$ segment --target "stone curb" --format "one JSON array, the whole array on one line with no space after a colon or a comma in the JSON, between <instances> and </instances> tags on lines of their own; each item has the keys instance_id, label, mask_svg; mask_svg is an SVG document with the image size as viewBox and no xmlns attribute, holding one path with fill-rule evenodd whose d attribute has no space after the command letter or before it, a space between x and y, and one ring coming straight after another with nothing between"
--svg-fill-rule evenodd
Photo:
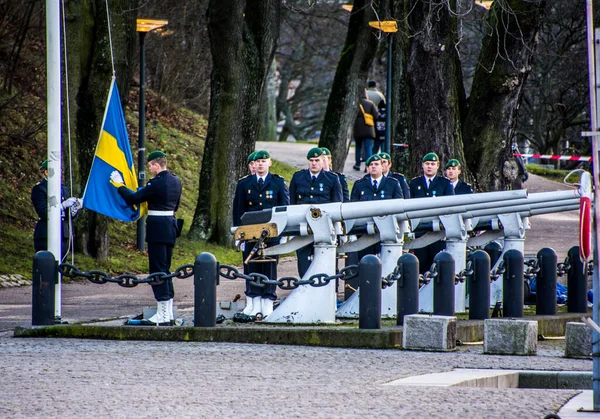
<instances>
[{"instance_id":1,"label":"stone curb","mask_svg":"<svg viewBox=\"0 0 600 419\"><path fill-rule=\"evenodd\" d=\"M32 281L27 279L23 276L19 274L10 274L8 275L0 275L0 288L5 288L25 286L32 286Z\"/></svg>"},{"instance_id":2,"label":"stone curb","mask_svg":"<svg viewBox=\"0 0 600 419\"><path fill-rule=\"evenodd\" d=\"M116 326L81 324L65 325L18 327L14 330L14 337L80 338L85 339L126 340L182 341L211 342L225 342L314 346L383 349L402 349L402 327L385 327L379 330L363 330L349 327L317 326L274 327L270 326L240 326L222 325L214 328L176 327ZM538 321L538 333L548 336L564 336L565 323L581 319L582 314L574 313L566 313L554 316L531 316L524 319ZM463 342L479 342L483 340L483 321L468 320L457 322L457 339Z\"/></svg>"}]
</instances>

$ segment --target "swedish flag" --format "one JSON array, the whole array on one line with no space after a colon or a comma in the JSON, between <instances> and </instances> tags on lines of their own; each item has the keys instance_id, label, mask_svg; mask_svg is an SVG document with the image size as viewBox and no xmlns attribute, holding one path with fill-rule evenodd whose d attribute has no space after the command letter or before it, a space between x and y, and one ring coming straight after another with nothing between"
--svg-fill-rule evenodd
<instances>
[{"instance_id":1,"label":"swedish flag","mask_svg":"<svg viewBox=\"0 0 600 419\"><path fill-rule=\"evenodd\" d=\"M123 177L125 186L134 191L138 190L138 184L128 137L125 120L115 79L113 77L99 139L87 184L84 192L83 201L84 207L112 218L124 221L134 221L140 217L140 206L134 208L126 204L114 186L110 182L111 171L118 170Z\"/></svg>"}]
</instances>

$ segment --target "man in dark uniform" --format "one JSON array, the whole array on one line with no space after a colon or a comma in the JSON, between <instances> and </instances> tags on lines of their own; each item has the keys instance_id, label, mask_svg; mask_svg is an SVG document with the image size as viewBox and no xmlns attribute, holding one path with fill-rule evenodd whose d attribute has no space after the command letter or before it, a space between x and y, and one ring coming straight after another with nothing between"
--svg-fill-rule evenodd
<instances>
[{"instance_id":1,"label":"man in dark uniform","mask_svg":"<svg viewBox=\"0 0 600 419\"><path fill-rule=\"evenodd\" d=\"M390 199L399 199L403 197L399 182L392 177L383 176L381 158L377 153L368 158L366 163L369 174L356 182L352 190L351 197L351 202L360 201L372 201ZM380 243L376 244L358 252L359 261L364 255L371 254L377 254L380 250Z\"/></svg>"},{"instance_id":2,"label":"man in dark uniform","mask_svg":"<svg viewBox=\"0 0 600 419\"><path fill-rule=\"evenodd\" d=\"M322 156L323 160L323 170L328 171L337 175L342 189L343 202L349 202L350 200L349 190L346 176L342 173L333 171L332 168L332 156L330 150L324 147L320 149L324 151Z\"/></svg>"},{"instance_id":3,"label":"man in dark uniform","mask_svg":"<svg viewBox=\"0 0 600 419\"><path fill-rule=\"evenodd\" d=\"M320 204L334 202L342 202L343 198L342 189L338 176L331 172L323 170L323 149L314 146L307 154L308 164L309 168L298 171L294 174L290 183L290 201L291 205L302 204ZM297 263L299 275L302 278L310 266L314 252L314 246L311 244L297 250Z\"/></svg>"},{"instance_id":4,"label":"man in dark uniform","mask_svg":"<svg viewBox=\"0 0 600 419\"><path fill-rule=\"evenodd\" d=\"M290 204L290 198L288 189L283 177L269 173L269 169L272 164L269 153L263 149L254 153L256 164L256 175L247 176L239 180L236 189L235 205L232 210L233 216L233 226L241 226L241 218L244 213L268 209L278 206L285 206ZM254 315L261 313L265 318L273 312L273 303L277 298L275 285L268 285L262 288L246 283L247 305L243 314ZM248 267L250 272L263 274L272 279L277 279L277 256L274 262L249 262ZM243 251L243 261L247 258L254 244L249 241ZM266 241L266 246L272 246L279 243L279 238L272 238Z\"/></svg>"},{"instance_id":5,"label":"man in dark uniform","mask_svg":"<svg viewBox=\"0 0 600 419\"><path fill-rule=\"evenodd\" d=\"M392 164L392 160L390 154L383 152L378 154L381 158L382 171L384 176L390 176L396 179L400 184L404 200L410 198L410 192L408 184L403 174L396 172L391 171Z\"/></svg>"},{"instance_id":6,"label":"man in dark uniform","mask_svg":"<svg viewBox=\"0 0 600 419\"><path fill-rule=\"evenodd\" d=\"M146 219L146 240L148 247L149 273L161 272L169 274L171 265L172 254L178 231L177 221L174 216L179 206L182 190L182 186L178 177L168 171L166 155L161 151L154 151L147 156L147 168L154 176L147 185L136 192L132 191L125 186L121 174L116 170L111 173L111 184L118 188L119 193L128 205L137 205L144 202L148 202L148 215ZM148 320L149 323L157 325L170 325L173 320L173 307L174 289L172 279L167 279L160 285L153 285L152 289L157 303L157 313Z\"/></svg>"},{"instance_id":7,"label":"man in dark uniform","mask_svg":"<svg viewBox=\"0 0 600 419\"><path fill-rule=\"evenodd\" d=\"M455 195L466 194L472 194L473 192L471 185L459 179L460 174L462 173L461 166L460 162L456 159L450 159L445 166L445 176L449 179L453 186Z\"/></svg>"},{"instance_id":8,"label":"man in dark uniform","mask_svg":"<svg viewBox=\"0 0 600 419\"><path fill-rule=\"evenodd\" d=\"M432 152L425 155L422 160L423 175L412 179L409 185L411 198L433 197L440 196L454 195L454 190L449 180L441 176L437 175L440 165L439 158L435 153ZM426 272L430 267L436 254L445 249L445 241L440 240L422 248L412 250L419 261L419 267L420 273ZM416 233L415 236L420 237L426 233Z\"/></svg>"},{"instance_id":9,"label":"man in dark uniform","mask_svg":"<svg viewBox=\"0 0 600 419\"><path fill-rule=\"evenodd\" d=\"M38 220L35 227L34 234L34 245L35 251L47 250L48 212L47 204L48 202L47 192L48 186L48 159L41 164L41 169L44 179L38 183L32 188L31 195L32 203L38 216ZM67 188L61 184L61 257L64 257L68 251L70 234L69 221L69 217L73 218L81 207L81 200L74 197L66 198L70 195Z\"/></svg>"}]
</instances>

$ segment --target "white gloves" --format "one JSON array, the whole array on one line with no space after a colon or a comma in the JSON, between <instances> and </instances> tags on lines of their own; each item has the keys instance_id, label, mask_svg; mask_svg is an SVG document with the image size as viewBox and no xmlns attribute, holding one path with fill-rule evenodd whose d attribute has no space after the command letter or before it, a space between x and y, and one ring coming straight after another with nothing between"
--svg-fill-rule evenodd
<instances>
[{"instance_id":1,"label":"white gloves","mask_svg":"<svg viewBox=\"0 0 600 419\"><path fill-rule=\"evenodd\" d=\"M71 217L74 218L77 214L82 208L82 199L78 198L74 198L75 200L75 202L70 208Z\"/></svg>"},{"instance_id":2,"label":"white gloves","mask_svg":"<svg viewBox=\"0 0 600 419\"><path fill-rule=\"evenodd\" d=\"M111 173L110 177L111 183L115 184L119 184L124 185L124 181L122 175L116 170L115 170Z\"/></svg>"},{"instance_id":3,"label":"white gloves","mask_svg":"<svg viewBox=\"0 0 600 419\"><path fill-rule=\"evenodd\" d=\"M62 209L66 209L71 207L77 203L77 198L75 197L71 197L62 202L61 207L62 205Z\"/></svg>"}]
</instances>

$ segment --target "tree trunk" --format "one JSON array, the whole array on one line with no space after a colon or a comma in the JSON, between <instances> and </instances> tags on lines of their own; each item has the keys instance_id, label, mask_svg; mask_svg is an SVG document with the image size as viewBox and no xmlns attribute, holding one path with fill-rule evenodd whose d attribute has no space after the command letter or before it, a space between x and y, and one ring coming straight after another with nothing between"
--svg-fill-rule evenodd
<instances>
[{"instance_id":1,"label":"tree trunk","mask_svg":"<svg viewBox=\"0 0 600 419\"><path fill-rule=\"evenodd\" d=\"M279 33L281 0L266 0L258 2L211 0L208 11L208 26L213 66L211 89L211 106L207 136L200 178L199 196L190 232L192 238L204 238L216 243L225 245L233 243L230 228L232 224L231 210L236 180L247 172L247 156L253 151L260 123L260 105L268 72L275 53Z\"/></svg>"},{"instance_id":2,"label":"tree trunk","mask_svg":"<svg viewBox=\"0 0 600 419\"><path fill-rule=\"evenodd\" d=\"M457 51L457 15L450 13L447 2L430 2L423 0L406 0L406 8L409 39L407 69L407 82L410 113L409 142L413 176L421 173L421 158L430 151L438 154L442 162L452 158L463 159L460 117L460 109L464 99L464 91L460 63Z\"/></svg>"},{"instance_id":3,"label":"tree trunk","mask_svg":"<svg viewBox=\"0 0 600 419\"><path fill-rule=\"evenodd\" d=\"M276 69L275 60L272 60L267 79L260 110L261 116L259 138L262 141L278 141L276 129L277 127L276 102L276 95L277 91L276 86Z\"/></svg>"},{"instance_id":4,"label":"tree trunk","mask_svg":"<svg viewBox=\"0 0 600 419\"><path fill-rule=\"evenodd\" d=\"M531 62L537 43L537 37L542 21L545 0L510 0L502 3L495 2L489 12L488 23L489 32L483 40L479 60L479 65L475 73L469 104L469 109L463 127L463 133L468 166L473 173L476 186L481 190L486 191L505 190L511 181L503 173L504 163L512 158L512 145L515 141L515 130L518 108L522 99L524 83L531 69Z\"/></svg>"},{"instance_id":5,"label":"tree trunk","mask_svg":"<svg viewBox=\"0 0 600 419\"><path fill-rule=\"evenodd\" d=\"M66 30L68 46L69 94L73 163L78 162L73 166L74 180L74 193L80 197L87 181L100 131L112 75L111 56L107 20L106 4L104 0L86 0L84 1L69 1L66 5ZM132 60L136 38L135 24L136 20L137 0L109 0L113 51L117 81L123 103L127 100L129 89L129 82L133 65ZM108 259L108 218L91 211L85 211L76 219L79 233L76 237L76 248L96 258L104 260ZM63 147L66 155L69 148ZM64 124L65 133L69 128Z\"/></svg>"},{"instance_id":6,"label":"tree trunk","mask_svg":"<svg viewBox=\"0 0 600 419\"><path fill-rule=\"evenodd\" d=\"M372 7L370 0L355 0L345 42L336 71L327 106L319 146L328 148L332 153L334 171L342 171L348 152L349 141L352 137L352 129L358 110L358 98L364 96L364 90L371 65L377 49L378 40L374 29L369 26L369 21L376 21L377 17ZM381 2L377 7L387 7L387 2ZM382 10L378 10L379 16L385 16Z\"/></svg>"}]
</instances>

